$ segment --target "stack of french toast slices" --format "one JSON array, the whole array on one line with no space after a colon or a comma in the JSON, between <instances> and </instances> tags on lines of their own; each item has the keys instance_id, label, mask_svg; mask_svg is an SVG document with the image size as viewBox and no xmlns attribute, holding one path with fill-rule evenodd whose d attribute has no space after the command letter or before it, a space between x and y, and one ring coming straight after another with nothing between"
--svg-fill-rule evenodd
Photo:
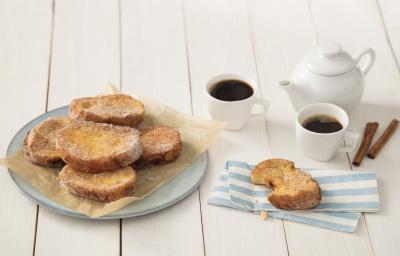
<instances>
[{"instance_id":1,"label":"stack of french toast slices","mask_svg":"<svg viewBox=\"0 0 400 256\"><path fill-rule=\"evenodd\" d=\"M182 149L182 144L179 131L175 128L170 126L155 126L139 128L145 117L145 108L142 102L124 94L115 94L102 96L82 98L73 100L70 105L68 116L64 117L52 117L36 125L27 135L24 141L23 149L25 157L33 164L51 168L63 167L59 174L59 180L63 187L70 193L82 197L103 202L111 202L130 195L134 191L136 183L136 170L167 163L174 161L179 155Z\"/></svg>"}]
</instances>

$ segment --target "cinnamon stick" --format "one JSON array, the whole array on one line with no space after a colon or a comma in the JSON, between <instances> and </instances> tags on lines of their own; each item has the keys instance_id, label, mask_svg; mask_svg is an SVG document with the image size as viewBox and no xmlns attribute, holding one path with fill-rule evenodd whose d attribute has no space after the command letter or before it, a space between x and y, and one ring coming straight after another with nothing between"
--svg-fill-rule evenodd
<instances>
[{"instance_id":1,"label":"cinnamon stick","mask_svg":"<svg viewBox=\"0 0 400 256\"><path fill-rule=\"evenodd\" d=\"M365 127L363 136L362 141L356 154L353 160L353 165L358 166L360 165L368 151L370 145L379 125L377 122L368 122Z\"/></svg>"},{"instance_id":2,"label":"cinnamon stick","mask_svg":"<svg viewBox=\"0 0 400 256\"><path fill-rule=\"evenodd\" d=\"M370 149L368 152L367 156L370 158L374 159L376 157L383 147L388 141L393 134L397 129L399 126L399 122L397 119L393 119L389 125L381 136Z\"/></svg>"}]
</instances>

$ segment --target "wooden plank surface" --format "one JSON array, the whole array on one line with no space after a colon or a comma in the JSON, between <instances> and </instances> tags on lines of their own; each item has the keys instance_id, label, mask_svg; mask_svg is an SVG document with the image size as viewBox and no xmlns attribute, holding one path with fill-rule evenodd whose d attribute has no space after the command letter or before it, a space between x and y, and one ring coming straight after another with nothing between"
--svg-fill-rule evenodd
<instances>
[{"instance_id":1,"label":"wooden plank surface","mask_svg":"<svg viewBox=\"0 0 400 256\"><path fill-rule=\"evenodd\" d=\"M313 27L313 21L306 1L283 1L269 2L257 0L249 0L249 17L252 30L252 34L260 79L260 83L265 97L273 99L268 115L267 126L271 149L273 155L289 159L295 162L297 166L339 169L350 169L349 163L345 153L338 154L330 161L325 163L305 158L296 146L294 121L295 113L285 92L277 86L279 81L290 79L292 71L304 55L312 48L316 46L316 34ZM353 255L357 254L372 255L372 251L365 223L361 219L357 232L353 234L340 233L293 222L285 221L285 227L289 253L293 255ZM306 241L313 241L312 245L305 246ZM297 22L288 22L293 20Z\"/></svg>"},{"instance_id":2,"label":"wooden plank surface","mask_svg":"<svg viewBox=\"0 0 400 256\"><path fill-rule=\"evenodd\" d=\"M258 216L247 213L215 206L207 205L207 200L223 168L225 161L230 159L239 160L244 160L254 163L270 156L270 152L266 149L267 143L265 124L263 118L255 118L250 120L244 129L238 132L232 132L224 131L220 139L209 151L210 159L207 178L201 186L200 192L206 255L287 255L284 231L281 220L275 220L261 221ZM192 95L193 110L195 116L207 117L207 107L204 95L204 86L211 77L225 73L234 73L243 75L257 80L257 74L249 34L245 1L197 1L187 0L184 4Z\"/></svg>"},{"instance_id":3,"label":"wooden plank surface","mask_svg":"<svg viewBox=\"0 0 400 256\"><path fill-rule=\"evenodd\" d=\"M191 113L191 105L189 79L187 64L182 7L182 0L138 0L134 1L126 0L121 3L122 60L121 64L122 70L122 89L124 93L138 94L153 98L186 113ZM181 202L162 211L137 218L123 220L122 235L122 255L203 255L203 245L199 199L199 194L197 189L193 194Z\"/></svg>"},{"instance_id":4,"label":"wooden plank surface","mask_svg":"<svg viewBox=\"0 0 400 256\"><path fill-rule=\"evenodd\" d=\"M104 0L100 1L89 0L83 1L57 0L55 4L53 41L50 78L48 106L48 110L68 104L73 98L88 96L93 96L97 94L103 89L103 85L108 82L113 82L118 85L120 73L119 64L119 15L118 2ZM40 206L37 233L36 255L119 255L120 231L120 224L118 220L110 221L85 220L63 216Z\"/></svg>"},{"instance_id":5,"label":"wooden plank surface","mask_svg":"<svg viewBox=\"0 0 400 256\"><path fill-rule=\"evenodd\" d=\"M45 111L49 55L50 49L49 45L51 30L51 1L0 1L0 115L1 131L0 135L1 155L5 155L8 144L13 136L24 124ZM0 255L32 255L34 245L37 206L19 192L9 177L6 168L0 166Z\"/></svg>"},{"instance_id":6,"label":"wooden plank surface","mask_svg":"<svg viewBox=\"0 0 400 256\"><path fill-rule=\"evenodd\" d=\"M379 136L393 118L400 118L400 80L399 71L396 67L395 59L390 49L376 4L374 0L364 1L360 0L348 1L342 1L330 1L324 4L317 1L311 2L311 8L321 39L326 40L334 38L342 42L345 48L352 52L356 52L363 46L369 46L375 50L377 56L376 61L366 79L366 86L361 105L350 114L352 120L351 129L362 130L367 121L378 121L380 125L377 135ZM367 224L375 255L397 255L400 248L398 241L400 236L400 221L398 217L400 212L400 204L398 193L400 176L399 169L398 148L400 144L400 134L398 130L375 160L366 159L356 170L375 170L378 176L381 207L379 214L365 214ZM332 17L341 16L340 21L333 22ZM344 10L338 6L344 4L349 7ZM353 35L357 30L357 37Z\"/></svg>"},{"instance_id":7,"label":"wooden plank surface","mask_svg":"<svg viewBox=\"0 0 400 256\"><path fill-rule=\"evenodd\" d=\"M378 175L382 211L377 214L366 214L354 235L336 232L287 221L275 220L261 221L258 216L225 208L207 205L207 201L226 160L231 159L248 161L254 163L273 156L293 159L298 166L350 169L348 156L339 153L331 162L323 163L304 158L295 145L293 122L295 114L284 91L278 89L277 82L282 79L289 79L292 71L307 51L323 41L334 40L341 42L345 49L353 53L365 46L373 47L377 53L376 63L368 75L365 93L360 106L351 112L351 129L361 132L367 121L377 121L381 124L377 134L381 134L392 118L400 118L400 84L399 61L400 51L399 2L395 0L330 0L326 1L308 0L294 1L230 0L169 0L73 1L55 0L54 32L52 37L52 1L0 1L0 105L2 126L0 139L3 155L12 136L23 124L43 112L69 103L73 98L94 95L102 90L102 85L110 81L121 86L123 92L148 96L165 103L181 111L208 118L203 89L206 83L213 76L225 73L237 73L259 81L262 96L273 101L265 121L261 118L252 118L241 132L223 132L221 138L209 151L210 160L206 180L197 191L180 203L160 212L132 219L120 221L79 220L63 216L41 207L38 212L36 239L36 205L27 200L13 187L4 168L0 171L0 255L64 255L94 254L99 255L240 255L246 254L291 255L396 255L400 248L398 241L400 234L400 203L398 196L398 147L400 140L400 132L396 133L389 143L375 160L366 159L361 166L353 170L375 170ZM19 109L17 115L8 109Z\"/></svg>"},{"instance_id":8,"label":"wooden plank surface","mask_svg":"<svg viewBox=\"0 0 400 256\"><path fill-rule=\"evenodd\" d=\"M398 71L400 69L400 24L399 19L400 21L399 10L400 8L399 1L395 0L380 0L376 2L382 24L384 26L386 39L388 43L388 45L391 49L396 58L395 60Z\"/></svg>"}]
</instances>

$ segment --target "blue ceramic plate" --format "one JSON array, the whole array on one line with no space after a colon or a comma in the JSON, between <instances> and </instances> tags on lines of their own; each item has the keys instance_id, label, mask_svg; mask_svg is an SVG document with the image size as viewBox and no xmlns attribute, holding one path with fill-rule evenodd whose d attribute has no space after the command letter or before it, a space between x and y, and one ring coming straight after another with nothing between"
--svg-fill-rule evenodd
<instances>
[{"instance_id":1,"label":"blue ceramic plate","mask_svg":"<svg viewBox=\"0 0 400 256\"><path fill-rule=\"evenodd\" d=\"M150 195L139 201L133 203L111 214L98 218L101 219L113 219L133 217L142 215L158 211L176 203L191 194L200 184L204 178L208 161L207 152L205 152L188 167L173 179L166 183ZM23 179L9 169L9 174L12 180L20 191L31 200L38 204L52 209L61 214L82 218L90 218L48 199ZM49 117L56 116L66 116L68 111L68 105L60 108L50 111L38 117L31 121L18 131L10 143L6 154L12 153L22 148L23 140L28 131L37 124Z\"/></svg>"}]
</instances>

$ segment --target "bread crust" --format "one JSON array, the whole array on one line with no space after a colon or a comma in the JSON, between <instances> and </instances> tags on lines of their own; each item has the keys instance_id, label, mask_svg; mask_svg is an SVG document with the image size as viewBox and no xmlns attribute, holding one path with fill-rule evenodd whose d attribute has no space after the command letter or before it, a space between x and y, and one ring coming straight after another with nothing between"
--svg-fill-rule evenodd
<instances>
[{"instance_id":1,"label":"bread crust","mask_svg":"<svg viewBox=\"0 0 400 256\"><path fill-rule=\"evenodd\" d=\"M68 118L64 117L51 117L40 123L30 130L26 136L23 142L23 149L24 155L26 159L34 164L46 167L54 168L61 167L65 164L58 152L57 153L55 139L56 141L56 133L61 129L66 126L68 122Z\"/></svg>"},{"instance_id":2,"label":"bread crust","mask_svg":"<svg viewBox=\"0 0 400 256\"><path fill-rule=\"evenodd\" d=\"M147 127L140 130L140 141L143 147L143 153L141 157L132 165L136 168L142 168L148 166L152 166L156 165L165 164L173 161L179 156L182 149L182 144L179 131L174 127L162 125L157 125L159 126Z\"/></svg>"},{"instance_id":3,"label":"bread crust","mask_svg":"<svg viewBox=\"0 0 400 256\"><path fill-rule=\"evenodd\" d=\"M272 192L267 199L271 202L271 204L278 208L283 209L291 210L308 209L314 208L320 204L321 198L321 190L319 186L318 186L317 190L305 191L300 191L293 196L285 195L278 195Z\"/></svg>"},{"instance_id":4,"label":"bread crust","mask_svg":"<svg viewBox=\"0 0 400 256\"><path fill-rule=\"evenodd\" d=\"M94 200L108 203L130 195L133 191L135 187L136 177L136 171L130 167L126 167L112 172L105 172L94 174L76 171L67 164L59 173L59 180L63 187L70 193L82 197Z\"/></svg>"},{"instance_id":5,"label":"bread crust","mask_svg":"<svg viewBox=\"0 0 400 256\"><path fill-rule=\"evenodd\" d=\"M105 123L124 126L127 126L135 128L144 120L144 104L128 95L122 94L114 94L112 95L106 95L95 97L90 97L75 99L71 102L68 115L72 119L90 121L98 123Z\"/></svg>"},{"instance_id":6,"label":"bread crust","mask_svg":"<svg viewBox=\"0 0 400 256\"><path fill-rule=\"evenodd\" d=\"M92 173L97 173L107 171L111 171L125 167L138 159L141 155L143 150L139 140L139 131L133 128L106 124L74 120L67 126L58 132L56 138L56 148L63 160L76 170Z\"/></svg>"},{"instance_id":7,"label":"bread crust","mask_svg":"<svg viewBox=\"0 0 400 256\"><path fill-rule=\"evenodd\" d=\"M255 184L265 185L272 188L273 190L268 197L269 202L274 206L281 209L292 210L309 209L318 206L321 200L321 190L318 183L308 174L295 167L293 162L283 159L268 159L256 165L251 174L251 181Z\"/></svg>"},{"instance_id":8,"label":"bread crust","mask_svg":"<svg viewBox=\"0 0 400 256\"><path fill-rule=\"evenodd\" d=\"M275 158L277 159L273 159L265 160L257 164L253 170L252 169L251 178L252 182L255 184L265 185L269 187L273 187L272 186L269 182L271 178L271 173L265 170L267 170L272 168L277 169L283 169L290 170L294 168L295 168L294 163L291 161L285 159L281 159Z\"/></svg>"}]
</instances>

